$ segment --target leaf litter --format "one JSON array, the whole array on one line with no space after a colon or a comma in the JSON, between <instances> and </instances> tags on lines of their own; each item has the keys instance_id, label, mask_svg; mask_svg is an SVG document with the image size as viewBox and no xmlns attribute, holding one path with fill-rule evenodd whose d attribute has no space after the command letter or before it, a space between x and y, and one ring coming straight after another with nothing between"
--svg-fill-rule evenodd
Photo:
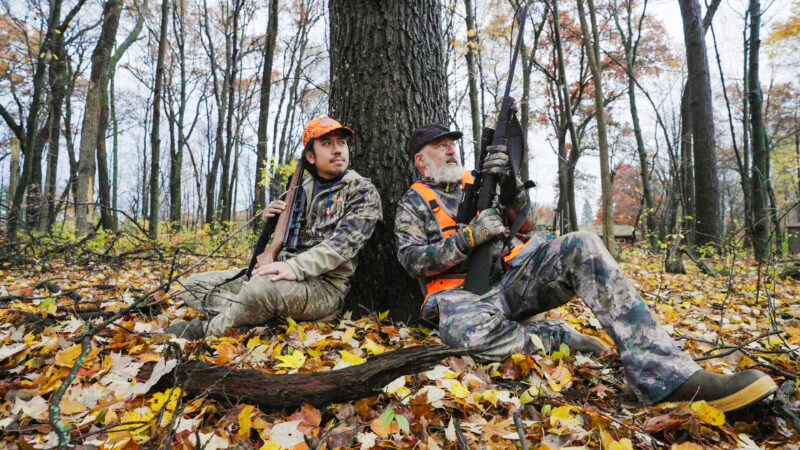
<instances>
[{"instance_id":1,"label":"leaf litter","mask_svg":"<svg viewBox=\"0 0 800 450\"><path fill-rule=\"evenodd\" d=\"M743 413L725 414L702 401L642 407L625 384L619 359L613 355L596 359L562 348L549 354L513 355L500 362L484 363L467 357L449 358L427 372L400 376L383 389L383 394L343 404L304 405L294 410L262 410L245 402L233 405L202 397L191 398L179 388L155 390L156 383L178 364L177 357L240 369L248 368L270 373L312 373L362 364L370 357L407 346L439 344L437 330L392 323L385 312L354 320L348 312L336 323L298 323L290 319L275 326L229 332L227 336L191 342L161 334L173 319L191 319L197 315L180 302L175 290L154 294L158 304L123 315L91 338L92 348L59 405L62 419L69 427L70 443L103 449L174 447L289 449L318 448L458 448L461 435L470 448L522 448L524 438L528 448L783 448L800 444L800 435L789 414L800 406L797 395L798 349L800 345L800 281L759 273L751 259L716 260L729 275L712 279L688 264L686 276L663 273L661 258L631 249L621 265L669 333L707 370L726 373L751 367L766 371L790 392L781 410L772 398ZM80 355L82 334L131 304L142 294L160 285L169 264L145 259L105 264L77 264L58 259L39 265L0 268L0 447L49 448L59 443L48 416L48 402ZM547 314L611 343L596 319L581 302L573 301ZM229 259L206 260L199 271L232 267ZM200 259L195 256L183 256L179 263L186 268ZM143 365L157 363L146 380L140 376Z\"/></svg>"}]
</instances>

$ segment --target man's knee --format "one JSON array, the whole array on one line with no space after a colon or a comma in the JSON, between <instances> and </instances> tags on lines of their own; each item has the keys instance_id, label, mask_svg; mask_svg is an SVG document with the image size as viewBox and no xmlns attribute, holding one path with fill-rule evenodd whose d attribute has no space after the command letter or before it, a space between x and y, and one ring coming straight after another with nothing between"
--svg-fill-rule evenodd
<instances>
[{"instance_id":1,"label":"man's knee","mask_svg":"<svg viewBox=\"0 0 800 450\"><path fill-rule=\"evenodd\" d=\"M489 303L474 303L470 305L448 305L446 301L445 304L440 303L441 312L440 323L440 332L443 342L450 347L479 348L484 347L491 342L503 324L504 318L502 312Z\"/></svg>"}]
</instances>

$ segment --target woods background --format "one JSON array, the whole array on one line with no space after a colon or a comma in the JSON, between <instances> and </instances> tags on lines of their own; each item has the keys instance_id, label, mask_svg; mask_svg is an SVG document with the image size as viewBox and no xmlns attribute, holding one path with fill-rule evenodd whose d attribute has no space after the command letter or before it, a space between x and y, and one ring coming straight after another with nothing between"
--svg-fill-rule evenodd
<instances>
[{"instance_id":1,"label":"woods background","mask_svg":"<svg viewBox=\"0 0 800 450\"><path fill-rule=\"evenodd\" d=\"M412 180L405 142L414 127L433 120L466 131L458 147L466 167L474 165L482 128L493 125L508 67L519 0L474 2L465 0L391 2L298 0L293 2L109 0L0 1L0 15L0 187L0 221L8 243L24 236L81 236L139 226L153 239L183 230L219 231L227 222L246 223L280 193L297 154L303 126L310 118L328 113L357 131L351 146L353 167L374 181L381 191L386 213L362 259L375 271L358 277L353 302L374 310L371 298L410 292L395 305L412 316L416 289L393 259L393 205ZM655 3L611 0L566 2L533 1L514 89L530 150L522 174L542 185L534 194L542 230L564 233L595 222L609 237L614 224L630 225L645 245L658 250L676 239L705 253L748 248L759 261L786 250L787 228L800 213L800 98L799 91L800 3L754 1L700 5L697 0ZM247 229L259 230L258 218Z\"/></svg>"}]
</instances>

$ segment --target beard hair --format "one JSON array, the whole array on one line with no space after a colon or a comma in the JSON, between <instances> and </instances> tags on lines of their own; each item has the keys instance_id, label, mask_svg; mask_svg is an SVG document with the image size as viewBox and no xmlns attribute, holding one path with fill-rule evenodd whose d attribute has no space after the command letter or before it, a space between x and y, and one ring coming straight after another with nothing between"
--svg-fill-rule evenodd
<instances>
[{"instance_id":1,"label":"beard hair","mask_svg":"<svg viewBox=\"0 0 800 450\"><path fill-rule=\"evenodd\" d=\"M460 162L456 158L456 165L449 165L445 163L440 167L431 170L429 176L435 183L453 183L460 182L464 174L464 169ZM427 167L433 167L434 163L427 154L422 153L423 159Z\"/></svg>"}]
</instances>

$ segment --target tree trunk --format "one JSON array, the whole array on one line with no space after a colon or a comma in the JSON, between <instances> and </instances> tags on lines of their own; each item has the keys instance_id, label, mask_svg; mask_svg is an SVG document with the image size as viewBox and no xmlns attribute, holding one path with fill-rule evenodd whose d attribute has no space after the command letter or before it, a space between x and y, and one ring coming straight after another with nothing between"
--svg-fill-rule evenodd
<instances>
[{"instance_id":1,"label":"tree trunk","mask_svg":"<svg viewBox=\"0 0 800 450\"><path fill-rule=\"evenodd\" d=\"M106 149L106 134L109 120L108 116L109 112L108 103L108 88L103 90L101 102L97 139L97 150L96 154L98 174L98 190L101 216L100 220L102 228L106 230L111 230L114 228L112 212L110 211L111 203L111 190L108 169L108 161ZM106 88L108 83L106 80Z\"/></svg>"},{"instance_id":2,"label":"tree trunk","mask_svg":"<svg viewBox=\"0 0 800 450\"><path fill-rule=\"evenodd\" d=\"M464 0L466 25L467 29L467 41L466 58L468 73L468 83L471 117L474 153L474 160L476 164L480 157L481 131L481 113L479 103L479 94L477 84L477 73L476 60L475 56L478 51L478 42L476 25L472 0Z\"/></svg>"},{"instance_id":3,"label":"tree trunk","mask_svg":"<svg viewBox=\"0 0 800 450\"><path fill-rule=\"evenodd\" d=\"M123 0L108 0L104 7L102 28L100 38L92 56L92 63L91 76L87 93L83 124L81 134L77 180L76 231L77 235L85 235L93 230L93 212L91 206L94 199L94 179L96 171L95 159L99 135L104 135L104 130L100 130L101 120L101 110L106 93L108 82L108 66L119 22Z\"/></svg>"},{"instance_id":4,"label":"tree trunk","mask_svg":"<svg viewBox=\"0 0 800 450\"><path fill-rule=\"evenodd\" d=\"M696 225L696 245L710 244L718 246L720 242L721 221L719 207L719 185L717 175L715 147L714 124L710 83L710 75L704 36L704 31L698 0L679 0L683 20L688 76L687 84L691 98L690 104L692 128L695 177Z\"/></svg>"},{"instance_id":5,"label":"tree trunk","mask_svg":"<svg viewBox=\"0 0 800 450\"><path fill-rule=\"evenodd\" d=\"M20 168L19 164L20 156L20 141L16 138L11 138L10 143L11 148L10 159L10 170L8 191L9 195L13 195L20 176Z\"/></svg>"},{"instance_id":6,"label":"tree trunk","mask_svg":"<svg viewBox=\"0 0 800 450\"><path fill-rule=\"evenodd\" d=\"M40 105L45 88L46 55L50 52L56 29L57 24L60 19L62 0L53 0L50 4L50 14L48 18L47 31L39 49L39 55L36 61L32 82L32 95L25 127L16 124L8 113L2 109L4 119L20 141L20 145L24 160L21 174L15 187L7 222L7 239L12 241L16 239L20 216L24 214L23 205L23 199L33 170L34 162L33 156L37 142L39 111Z\"/></svg>"},{"instance_id":7,"label":"tree trunk","mask_svg":"<svg viewBox=\"0 0 800 450\"><path fill-rule=\"evenodd\" d=\"M186 139L184 131L184 125L187 100L187 94L186 85L187 79L185 59L186 31L185 0L179 0L177 6L173 11L173 26L178 54L178 58L180 77L177 125L178 142L176 148L170 150L170 174L169 183L170 205L170 227L174 230L179 230L181 226L182 198L181 185L183 154L183 149L186 144Z\"/></svg>"},{"instance_id":8,"label":"tree trunk","mask_svg":"<svg viewBox=\"0 0 800 450\"><path fill-rule=\"evenodd\" d=\"M226 49L226 58L229 69L229 81L227 85L227 91L222 95L227 95L228 107L226 111L225 130L225 139L224 154L222 160L222 171L220 181L220 188L217 213L219 221L227 221L231 219L230 191L232 187L230 183L231 173L231 158L233 154L234 130L234 118L236 83L239 54L238 29L239 15L243 4L243 0L235 0L232 21L232 38Z\"/></svg>"},{"instance_id":9,"label":"tree trunk","mask_svg":"<svg viewBox=\"0 0 800 450\"><path fill-rule=\"evenodd\" d=\"M226 88L229 81L228 72L228 67L227 65L220 84L217 73L218 68L216 60L216 55L213 38L210 31L210 27L207 2L204 0L203 5L203 31L207 39L210 67L213 83L212 83L217 110L217 123L216 125L214 153L211 159L209 172L206 181L206 200L205 223L211 223L215 221L216 212L215 203L216 180L220 162L224 151L223 133L224 129L224 121L227 104Z\"/></svg>"},{"instance_id":10,"label":"tree trunk","mask_svg":"<svg viewBox=\"0 0 800 450\"><path fill-rule=\"evenodd\" d=\"M572 106L572 100L566 76L565 62L562 44L560 18L558 7L558 0L553 0L552 4L556 58L558 77L557 81L561 88L556 96L560 104L558 109L561 114L562 130L564 126L569 132L572 148L569 153L574 155L575 165L581 153L581 144L574 124ZM562 179L559 184L559 200L562 212L559 228L563 228L563 222L568 221L570 225L569 231L577 231L577 216L575 212L574 197L574 182L569 182L570 176L568 172L572 171L572 178L574 178L574 168L570 169L567 161L566 134L559 136L559 169ZM564 167L560 167L563 161Z\"/></svg>"},{"instance_id":11,"label":"tree trunk","mask_svg":"<svg viewBox=\"0 0 800 450\"><path fill-rule=\"evenodd\" d=\"M166 50L167 28L170 4L170 0L162 0L161 21L154 88L153 119L151 133L150 199L148 236L155 240L158 234L159 216L159 185L160 147L160 119L163 77L164 77L164 62Z\"/></svg>"},{"instance_id":12,"label":"tree trunk","mask_svg":"<svg viewBox=\"0 0 800 450\"><path fill-rule=\"evenodd\" d=\"M264 57L260 96L260 104L258 122L256 155L257 153L254 193L253 215L257 214L266 208L267 168L267 131L269 115L270 97L273 64L278 30L278 8L279 4L278 0L270 0L270 8L264 47ZM257 233L261 226L260 220L253 220L253 231Z\"/></svg>"},{"instance_id":13,"label":"tree trunk","mask_svg":"<svg viewBox=\"0 0 800 450\"><path fill-rule=\"evenodd\" d=\"M66 68L66 55L64 49L64 41L63 34L57 33L52 53L59 59L50 62L51 91L50 96L50 114L47 169L42 210L39 217L38 230L44 232L50 232L55 220L57 169L60 150L60 129L62 108L67 89L69 78Z\"/></svg>"},{"instance_id":14,"label":"tree trunk","mask_svg":"<svg viewBox=\"0 0 800 450\"><path fill-rule=\"evenodd\" d=\"M771 249L769 244L770 220L768 197L768 160L769 156L767 151L764 132L762 95L759 78L760 22L760 0L750 0L749 4L750 26L748 82L749 87L748 96L750 111L751 146L753 158L751 182L753 215L754 220L753 229L753 246L755 259L762 262L771 257Z\"/></svg>"},{"instance_id":15,"label":"tree trunk","mask_svg":"<svg viewBox=\"0 0 800 450\"><path fill-rule=\"evenodd\" d=\"M414 128L430 122L445 123L447 116L447 96L444 70L440 4L435 0L402 0L380 3L369 0L342 0L330 2L331 68L330 112L332 116L356 131L351 152L352 168L373 181L381 194L384 218L377 226L374 234L360 254L360 266L369 268L369 273L363 270L356 273L351 292L346 301L346 308L358 313L367 310L390 310L394 319L415 321L418 317L421 298L418 284L406 275L395 256L393 228L397 201L405 192L413 180L412 163L407 153L406 142Z\"/></svg>"},{"instance_id":16,"label":"tree trunk","mask_svg":"<svg viewBox=\"0 0 800 450\"><path fill-rule=\"evenodd\" d=\"M593 0L587 0L588 10L591 23L591 29L588 27L583 4L583 0L578 0L578 6L584 44L587 50L587 54L594 84L595 116L598 134L601 172L601 182L603 213L603 240L606 247L612 254L617 254L617 247L614 239L613 204L613 197L611 175L609 164L609 153L607 135L607 128L605 119L603 90L601 81L599 39L595 15Z\"/></svg>"},{"instance_id":17,"label":"tree trunk","mask_svg":"<svg viewBox=\"0 0 800 450\"><path fill-rule=\"evenodd\" d=\"M118 124L116 116L115 101L115 85L114 81L116 68L117 63L130 46L136 41L144 23L145 13L148 9L149 0L144 0L143 4L137 5L138 9L136 22L128 35L125 39L119 46L109 62L108 73L108 77L110 81L110 86L107 103L112 127L112 166L113 174L111 180L111 211L109 211L111 223L111 228L114 232L118 230L118 219L117 215L118 197L118 180L119 176L118 167L118 153L119 149L118 134ZM102 131L107 131L107 125Z\"/></svg>"},{"instance_id":18,"label":"tree trunk","mask_svg":"<svg viewBox=\"0 0 800 450\"><path fill-rule=\"evenodd\" d=\"M681 100L681 132L680 153L681 157L680 174L683 205L683 219L682 228L685 235L686 246L693 247L696 239L695 232L696 217L695 214L695 199L694 176L693 157L692 126L691 111L689 107L691 94L690 94L688 84L684 90Z\"/></svg>"}]
</instances>

